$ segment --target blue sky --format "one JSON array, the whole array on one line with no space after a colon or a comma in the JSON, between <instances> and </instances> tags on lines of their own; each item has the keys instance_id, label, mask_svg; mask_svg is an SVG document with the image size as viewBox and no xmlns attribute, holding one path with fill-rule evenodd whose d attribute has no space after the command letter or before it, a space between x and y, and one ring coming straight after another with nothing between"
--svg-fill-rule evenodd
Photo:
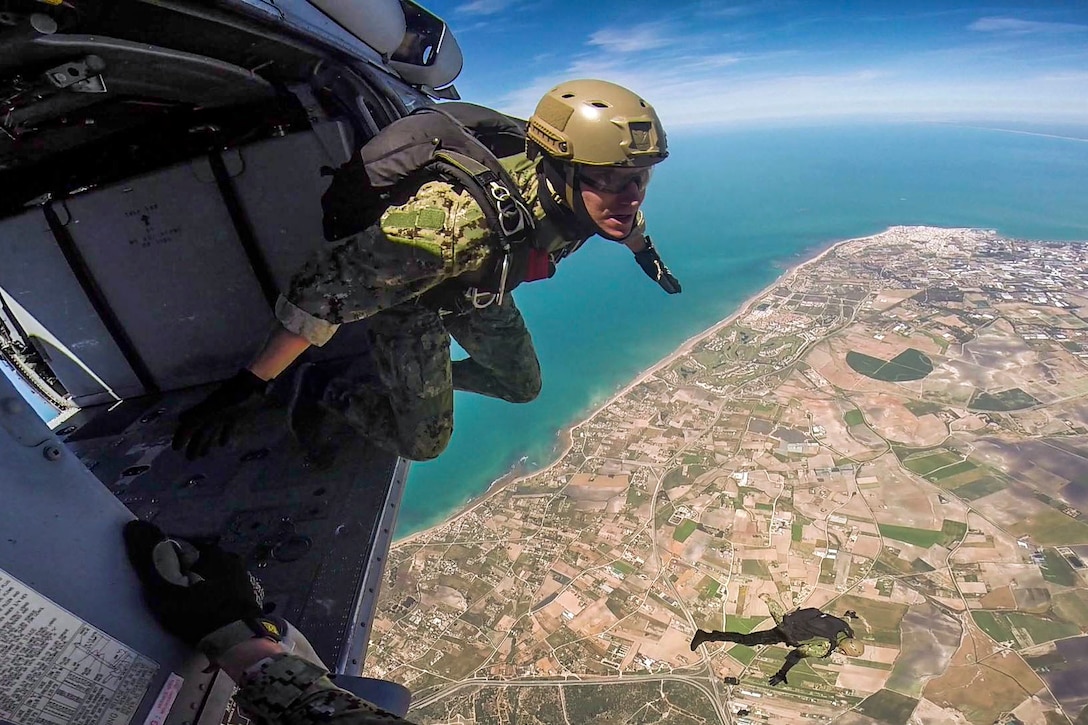
<instances>
[{"instance_id":1,"label":"blue sky","mask_svg":"<svg viewBox=\"0 0 1088 725\"><path fill-rule=\"evenodd\" d=\"M910 2L840 2L680 0L674 3L623 0L421 0L450 24L465 54L465 68L456 85L464 98L525 117L542 93L558 81L576 77L599 77L630 86L654 104L669 128L724 125L779 120L899 119L955 121L969 120L1088 123L1088 1L956 3L921 0Z\"/></svg>"}]
</instances>

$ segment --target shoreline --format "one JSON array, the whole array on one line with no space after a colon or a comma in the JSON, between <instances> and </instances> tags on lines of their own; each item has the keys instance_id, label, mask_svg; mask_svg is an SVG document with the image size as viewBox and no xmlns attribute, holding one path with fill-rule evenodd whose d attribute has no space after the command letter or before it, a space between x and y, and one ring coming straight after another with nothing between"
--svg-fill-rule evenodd
<instances>
[{"instance_id":1,"label":"shoreline","mask_svg":"<svg viewBox=\"0 0 1088 725\"><path fill-rule=\"evenodd\" d=\"M900 225L893 225L875 234L830 242L825 246L814 247L814 254L788 267L772 281L749 297L730 315L688 338L664 358L658 360L621 388L610 395L601 403L578 417L577 421L560 429L557 433L557 445L553 448L554 458L549 464L526 474L516 474L513 470L505 473L492 481L483 493L467 501L439 522L392 542L392 547L407 545L481 506L493 497L510 486L546 471L559 464L573 446L573 433L578 427L591 420L615 401L661 369L689 352L693 346L704 338L731 324L745 314L776 287L810 266L816 264L832 251L848 243L871 239Z\"/></svg>"}]
</instances>

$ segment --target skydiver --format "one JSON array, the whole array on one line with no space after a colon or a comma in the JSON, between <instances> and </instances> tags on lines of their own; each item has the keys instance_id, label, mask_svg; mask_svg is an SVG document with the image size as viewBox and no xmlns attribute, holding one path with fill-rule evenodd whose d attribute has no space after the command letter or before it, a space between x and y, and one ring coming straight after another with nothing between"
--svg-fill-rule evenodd
<instances>
[{"instance_id":1,"label":"skydiver","mask_svg":"<svg viewBox=\"0 0 1088 725\"><path fill-rule=\"evenodd\" d=\"M551 277L557 263L595 234L629 247L640 267L669 294L682 291L647 237L641 208L653 166L667 158L666 134L653 107L630 90L599 80L577 80L559 84L543 97L527 124L525 152L500 159L535 220L532 244L513 254L498 294L481 296L477 288L497 267L501 257L484 211L467 191L443 180L424 182L403 205L386 207L377 224L327 245L298 272L276 306L278 325L251 364L182 416L172 444L192 459L227 441L233 423L251 407L272 380L284 373L310 345L324 345L342 324L366 319L377 381L366 366L357 365L325 381L311 366L301 366L295 377L289 419L293 432L316 428L326 411L338 414L377 446L412 460L429 460L443 452L452 433L453 390L463 390L515 402L535 400L541 387L540 365L529 333L509 291L520 282ZM468 359L450 363L450 335L471 355Z\"/></svg>"},{"instance_id":2,"label":"skydiver","mask_svg":"<svg viewBox=\"0 0 1088 725\"><path fill-rule=\"evenodd\" d=\"M153 613L165 629L205 655L214 667L222 669L240 688L233 698L245 713L264 725L316 725L323 722L338 725L413 725L409 722L335 686L328 671L303 636L280 619L263 616L263 591L258 581L247 571L240 557L213 545L199 545L166 536L156 525L143 521L131 521L123 530L127 554L142 583L144 596Z\"/></svg>"},{"instance_id":3,"label":"skydiver","mask_svg":"<svg viewBox=\"0 0 1088 725\"><path fill-rule=\"evenodd\" d=\"M766 593L759 596L767 606L776 626L770 629L743 634L737 632L697 630L689 645L692 652L705 642L727 641L751 646L784 643L793 648L787 656L783 665L768 681L772 687L786 682L789 670L806 657L826 658L836 649L851 657L861 656L864 651L864 644L856 639L850 624L839 618L822 612L815 608L794 609L786 613L780 603Z\"/></svg>"}]
</instances>

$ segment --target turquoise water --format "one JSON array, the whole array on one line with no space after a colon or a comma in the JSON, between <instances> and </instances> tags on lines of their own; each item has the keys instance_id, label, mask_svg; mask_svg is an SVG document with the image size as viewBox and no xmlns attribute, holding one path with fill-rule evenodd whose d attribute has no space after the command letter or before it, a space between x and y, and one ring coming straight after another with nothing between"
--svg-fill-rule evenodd
<instances>
[{"instance_id":1,"label":"turquoise water","mask_svg":"<svg viewBox=\"0 0 1088 725\"><path fill-rule=\"evenodd\" d=\"M651 236L685 289L682 295L668 296L644 276L625 249L598 239L560 266L556 279L520 287L516 297L533 333L544 372L544 391L533 404L515 405L458 393L454 438L439 460L412 466L396 533L402 537L443 520L527 455L529 465L550 462L558 430L574 422L688 338L725 317L789 266L833 241L876 233L891 225L914 224L992 228L1007 236L1055 240L1088 240L1088 142L937 125L888 125L851 127L751 130L670 136L670 158L655 173L645 206Z\"/></svg>"}]
</instances>

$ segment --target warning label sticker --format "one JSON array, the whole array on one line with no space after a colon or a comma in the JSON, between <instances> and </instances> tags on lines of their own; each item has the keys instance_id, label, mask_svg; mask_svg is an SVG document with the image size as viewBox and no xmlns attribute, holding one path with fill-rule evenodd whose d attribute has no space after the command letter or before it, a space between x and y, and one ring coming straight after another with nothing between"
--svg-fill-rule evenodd
<instances>
[{"instance_id":1,"label":"warning label sticker","mask_svg":"<svg viewBox=\"0 0 1088 725\"><path fill-rule=\"evenodd\" d=\"M73 615L0 569L0 719L19 725L126 725L133 716L158 669L157 664Z\"/></svg>"}]
</instances>

